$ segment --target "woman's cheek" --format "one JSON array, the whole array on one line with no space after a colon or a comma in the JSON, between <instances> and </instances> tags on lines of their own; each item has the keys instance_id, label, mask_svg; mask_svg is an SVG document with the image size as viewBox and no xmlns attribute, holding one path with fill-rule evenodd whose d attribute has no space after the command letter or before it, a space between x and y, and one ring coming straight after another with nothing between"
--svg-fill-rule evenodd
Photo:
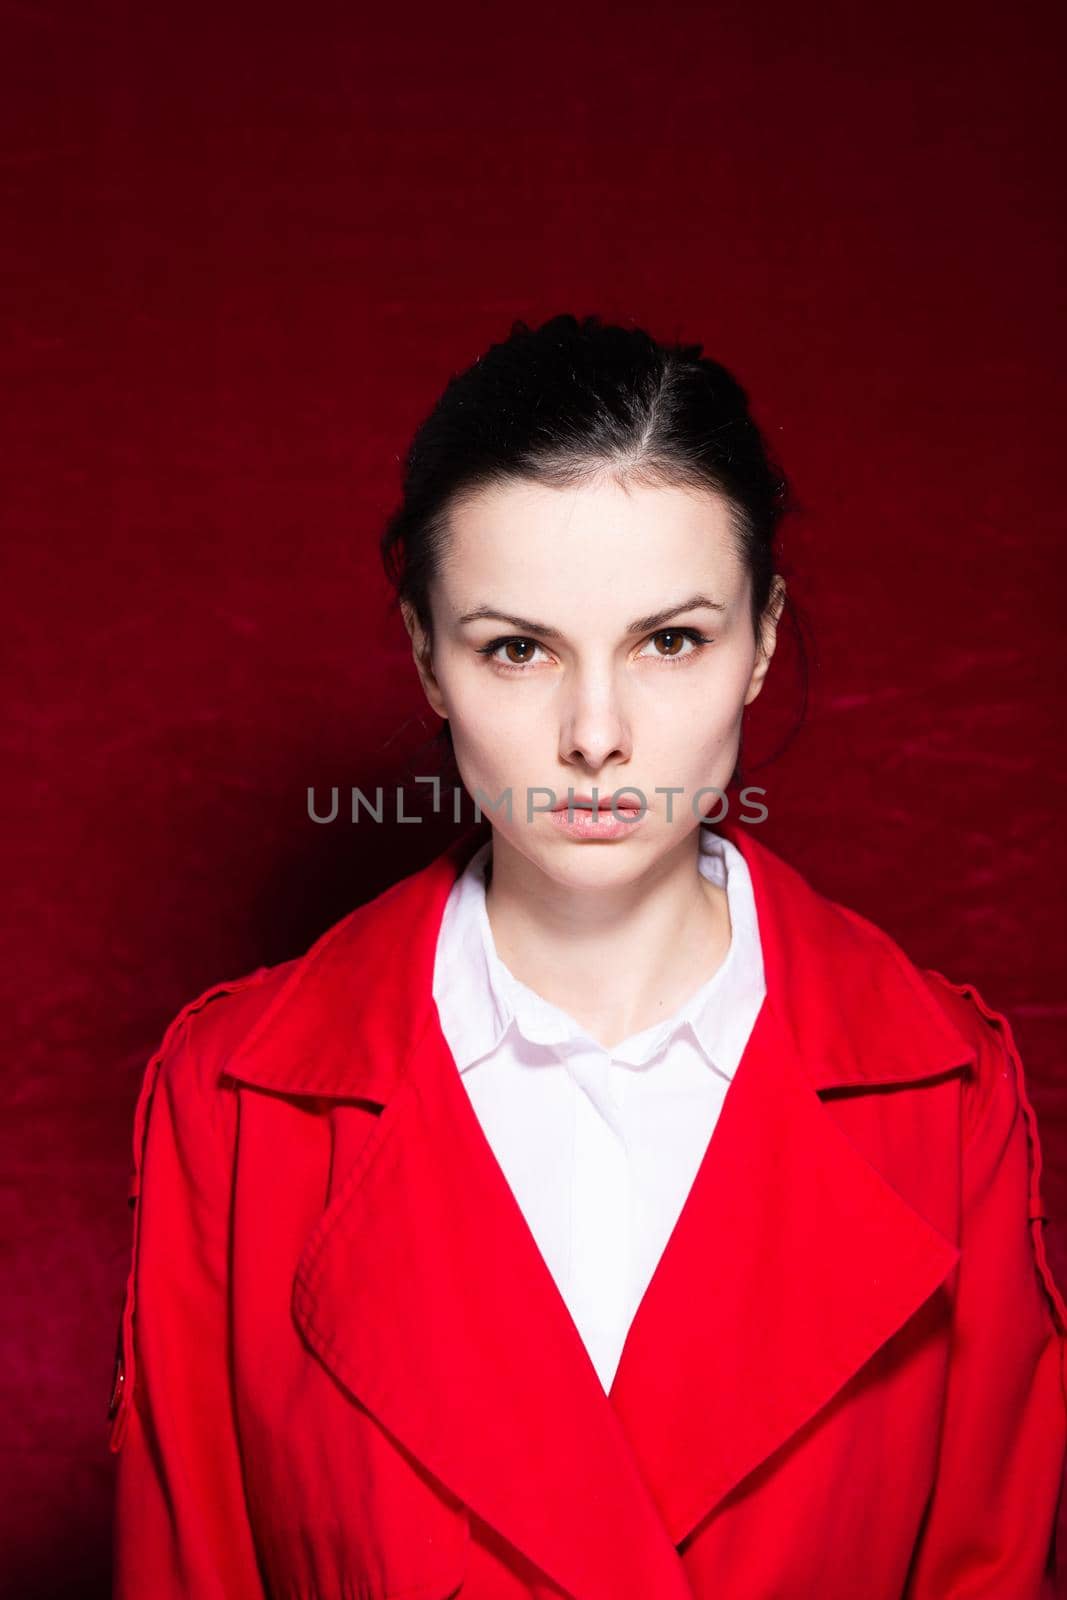
<instances>
[{"instance_id":1,"label":"woman's cheek","mask_svg":"<svg viewBox=\"0 0 1067 1600\"><path fill-rule=\"evenodd\" d=\"M458 727L453 726L453 741L457 765L470 794L481 791L480 798L493 802L510 788L515 792L524 782L537 783L538 779L528 776L530 756L527 744L524 762L522 741L516 740L514 726L503 725L498 731L488 730L487 737L481 734L476 738L466 738Z\"/></svg>"}]
</instances>

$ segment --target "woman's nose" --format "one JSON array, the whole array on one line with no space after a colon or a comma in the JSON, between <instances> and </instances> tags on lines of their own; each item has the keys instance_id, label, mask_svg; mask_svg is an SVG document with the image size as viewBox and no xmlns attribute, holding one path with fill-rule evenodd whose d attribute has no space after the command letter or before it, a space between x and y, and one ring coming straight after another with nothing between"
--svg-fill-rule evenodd
<instances>
[{"instance_id":1,"label":"woman's nose","mask_svg":"<svg viewBox=\"0 0 1067 1600\"><path fill-rule=\"evenodd\" d=\"M611 761L627 760L630 754L631 737L629 722L616 685L609 674L577 676L566 692L560 720L559 758L566 763L582 762L593 771Z\"/></svg>"}]
</instances>

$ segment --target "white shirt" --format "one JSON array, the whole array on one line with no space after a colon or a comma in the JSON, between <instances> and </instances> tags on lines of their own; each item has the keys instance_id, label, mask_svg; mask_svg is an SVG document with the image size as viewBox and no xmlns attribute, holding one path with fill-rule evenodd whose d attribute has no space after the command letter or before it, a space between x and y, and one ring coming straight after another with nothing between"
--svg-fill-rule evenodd
<instances>
[{"instance_id":1,"label":"white shirt","mask_svg":"<svg viewBox=\"0 0 1067 1600\"><path fill-rule=\"evenodd\" d=\"M486 907L485 876L493 841L478 850L453 886L446 905L436 951L433 991L444 1033L482 1128L606 1390L610 1389L630 1324L688 1195L766 992L758 924L748 868L738 848L701 823L698 865L702 875L726 887L731 927L731 943L720 968L672 1015L607 1050L565 1012L516 979L497 954Z\"/></svg>"}]
</instances>

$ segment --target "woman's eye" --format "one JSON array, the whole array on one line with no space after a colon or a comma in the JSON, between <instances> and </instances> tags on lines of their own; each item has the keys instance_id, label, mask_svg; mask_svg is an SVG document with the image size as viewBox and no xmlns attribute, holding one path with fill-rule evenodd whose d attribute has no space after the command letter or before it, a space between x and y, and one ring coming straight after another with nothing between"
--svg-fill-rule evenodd
<instances>
[{"instance_id":1,"label":"woman's eye","mask_svg":"<svg viewBox=\"0 0 1067 1600\"><path fill-rule=\"evenodd\" d=\"M524 670L532 659L534 652L542 648L533 640L521 637L515 637L492 641L478 651L506 669Z\"/></svg>"},{"instance_id":2,"label":"woman's eye","mask_svg":"<svg viewBox=\"0 0 1067 1600\"><path fill-rule=\"evenodd\" d=\"M695 629L664 629L651 636L649 643L653 646L662 641L664 648L652 651L660 659L670 661L691 658L703 646L712 642Z\"/></svg>"}]
</instances>

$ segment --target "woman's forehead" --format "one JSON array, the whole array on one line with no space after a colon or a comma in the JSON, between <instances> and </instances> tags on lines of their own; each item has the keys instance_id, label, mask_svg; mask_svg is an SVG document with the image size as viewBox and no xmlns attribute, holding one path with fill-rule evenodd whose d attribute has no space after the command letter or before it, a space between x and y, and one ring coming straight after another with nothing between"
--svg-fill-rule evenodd
<instances>
[{"instance_id":1,"label":"woman's forehead","mask_svg":"<svg viewBox=\"0 0 1067 1600\"><path fill-rule=\"evenodd\" d=\"M519 583L549 592L579 584L585 589L603 588L608 577L617 588L674 586L688 578L690 588L717 581L718 586L738 587L743 576L730 511L724 499L711 493L673 486L631 485L625 488L610 480L560 488L527 481L492 487L460 501L450 515L447 545L441 552L440 574L450 595L493 582ZM485 603L481 594L471 604Z\"/></svg>"}]
</instances>

